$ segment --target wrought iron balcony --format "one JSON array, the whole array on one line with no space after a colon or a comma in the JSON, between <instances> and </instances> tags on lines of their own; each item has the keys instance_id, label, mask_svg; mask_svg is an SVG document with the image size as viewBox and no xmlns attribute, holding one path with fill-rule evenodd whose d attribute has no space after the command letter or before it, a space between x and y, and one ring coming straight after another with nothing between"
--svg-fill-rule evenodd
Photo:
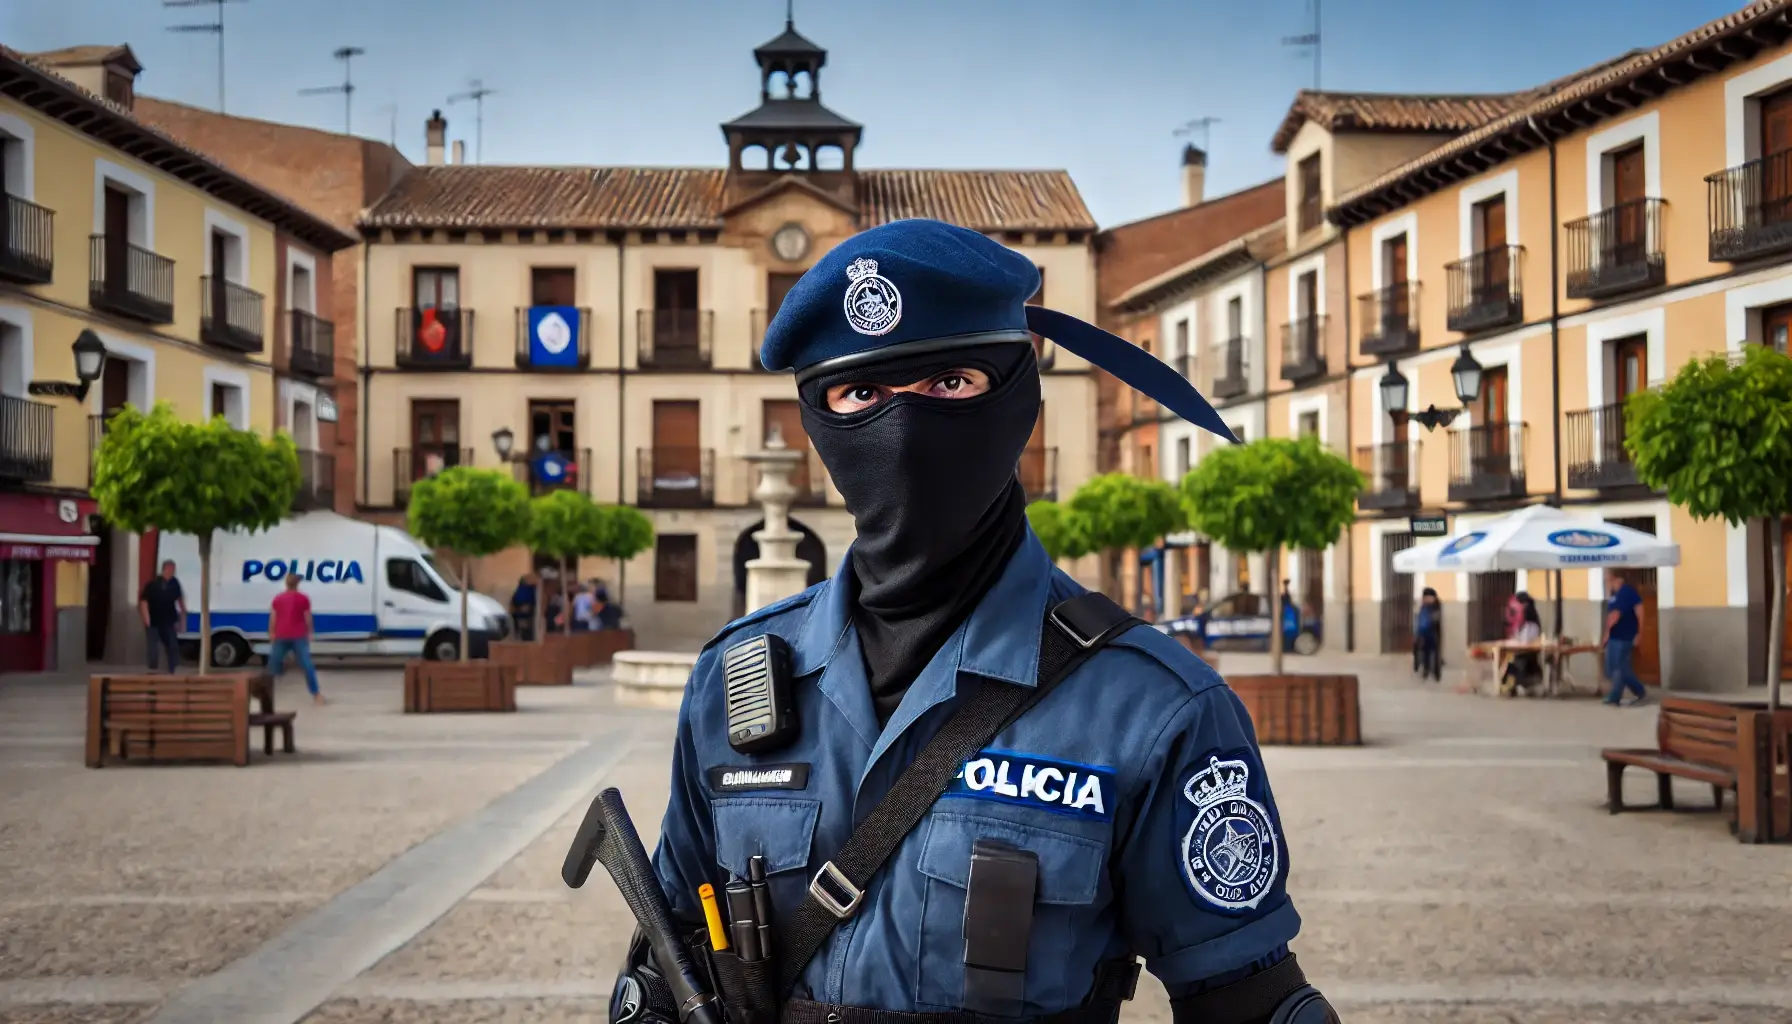
<instances>
[{"instance_id":1,"label":"wrought iron balcony","mask_svg":"<svg viewBox=\"0 0 1792 1024\"><path fill-rule=\"evenodd\" d=\"M589 308L578 308L578 324L567 326L573 330L559 352L555 352L551 346L560 342L559 337L543 337L543 361L536 361L530 333L531 307L517 307L516 312L515 366L520 369L554 372L578 371L588 368L590 359L590 327L593 315Z\"/></svg>"},{"instance_id":2,"label":"wrought iron balcony","mask_svg":"<svg viewBox=\"0 0 1792 1024\"><path fill-rule=\"evenodd\" d=\"M335 455L314 451L300 451L298 455L300 467L301 485L295 494L293 506L295 511L330 510L335 507Z\"/></svg>"},{"instance_id":3,"label":"wrought iron balcony","mask_svg":"<svg viewBox=\"0 0 1792 1024\"><path fill-rule=\"evenodd\" d=\"M0 479L17 482L38 483L51 481L53 472L54 406L11 396L0 396Z\"/></svg>"},{"instance_id":4,"label":"wrought iron balcony","mask_svg":"<svg viewBox=\"0 0 1792 1024\"><path fill-rule=\"evenodd\" d=\"M164 324L173 322L173 295L174 261L124 240L100 235L90 236L90 304L96 308L150 323Z\"/></svg>"},{"instance_id":5,"label":"wrought iron balcony","mask_svg":"<svg viewBox=\"0 0 1792 1024\"><path fill-rule=\"evenodd\" d=\"M1522 273L1524 250L1522 246L1506 246L1484 251L1446 265L1447 283L1447 325L1450 330L1462 333L1473 333L1520 322L1523 318Z\"/></svg>"},{"instance_id":6,"label":"wrought iron balcony","mask_svg":"<svg viewBox=\"0 0 1792 1024\"><path fill-rule=\"evenodd\" d=\"M646 508L705 508L714 506L714 450L707 448L683 447L656 447L637 450L637 505Z\"/></svg>"},{"instance_id":7,"label":"wrought iron balcony","mask_svg":"<svg viewBox=\"0 0 1792 1024\"><path fill-rule=\"evenodd\" d=\"M1565 224L1567 246L1566 294L1571 298L1602 298L1665 283L1665 259L1662 242L1662 200L1649 198L1623 203Z\"/></svg>"},{"instance_id":8,"label":"wrought iron balcony","mask_svg":"<svg viewBox=\"0 0 1792 1024\"><path fill-rule=\"evenodd\" d=\"M318 378L327 378L333 375L334 360L333 323L302 310L289 310L288 364L291 372Z\"/></svg>"},{"instance_id":9,"label":"wrought iron balcony","mask_svg":"<svg viewBox=\"0 0 1792 1024\"><path fill-rule=\"evenodd\" d=\"M393 505L399 507L407 506L413 485L448 468L473 465L474 455L473 449L447 445L424 445L413 448L394 448L394 485Z\"/></svg>"},{"instance_id":10,"label":"wrought iron balcony","mask_svg":"<svg viewBox=\"0 0 1792 1024\"><path fill-rule=\"evenodd\" d=\"M261 294L239 284L214 276L201 277L201 340L208 344L245 353L259 352L264 348L263 298Z\"/></svg>"},{"instance_id":11,"label":"wrought iron balcony","mask_svg":"<svg viewBox=\"0 0 1792 1024\"><path fill-rule=\"evenodd\" d=\"M1565 458L1567 483L1570 488L1597 489L1634 486L1639 483L1632 460L1625 446L1626 423L1622 403L1615 403L1581 411L1568 412L1565 417L1566 449Z\"/></svg>"},{"instance_id":12,"label":"wrought iron balcony","mask_svg":"<svg viewBox=\"0 0 1792 1024\"><path fill-rule=\"evenodd\" d=\"M1740 262L1792 249L1792 150L1775 153L1708 176L1708 255L1713 262Z\"/></svg>"},{"instance_id":13,"label":"wrought iron balcony","mask_svg":"<svg viewBox=\"0 0 1792 1024\"><path fill-rule=\"evenodd\" d=\"M1028 447L1023 450L1017 469L1018 476L1029 501L1056 500L1058 495L1057 464L1057 447Z\"/></svg>"},{"instance_id":14,"label":"wrought iron balcony","mask_svg":"<svg viewBox=\"0 0 1792 1024\"><path fill-rule=\"evenodd\" d=\"M1327 317L1323 315L1312 315L1283 325L1280 378L1294 383L1323 375L1326 369L1324 342Z\"/></svg>"},{"instance_id":15,"label":"wrought iron balcony","mask_svg":"<svg viewBox=\"0 0 1792 1024\"><path fill-rule=\"evenodd\" d=\"M1358 506L1364 510L1386 510L1416 508L1421 500L1418 474L1420 441L1412 439L1356 447L1354 462L1356 467L1368 479L1358 497Z\"/></svg>"},{"instance_id":16,"label":"wrought iron balcony","mask_svg":"<svg viewBox=\"0 0 1792 1024\"><path fill-rule=\"evenodd\" d=\"M1524 496L1526 492L1525 451L1528 434L1528 423L1494 423L1474 426L1450 432L1450 475L1447 498L1452 501L1474 501Z\"/></svg>"},{"instance_id":17,"label":"wrought iron balcony","mask_svg":"<svg viewBox=\"0 0 1792 1024\"><path fill-rule=\"evenodd\" d=\"M474 311L455 308L414 308L402 307L397 310L395 363L401 368L423 370L463 370L471 367L474 333Z\"/></svg>"},{"instance_id":18,"label":"wrought iron balcony","mask_svg":"<svg viewBox=\"0 0 1792 1024\"><path fill-rule=\"evenodd\" d=\"M4 195L4 209L0 211L0 277L19 283L34 284L49 283L53 274L54 212L13 195Z\"/></svg>"},{"instance_id":19,"label":"wrought iron balcony","mask_svg":"<svg viewBox=\"0 0 1792 1024\"><path fill-rule=\"evenodd\" d=\"M556 451L569 465L566 475L559 479L550 479L541 473L536 461L538 456L545 453L532 451L527 459L513 464L515 478L528 486L532 495L538 496L558 490L573 490L590 495L590 470L593 465L592 448L574 449L564 449Z\"/></svg>"},{"instance_id":20,"label":"wrought iron balcony","mask_svg":"<svg viewBox=\"0 0 1792 1024\"><path fill-rule=\"evenodd\" d=\"M698 371L710 369L714 314L712 310L686 309L643 309L637 311L637 362L641 369Z\"/></svg>"},{"instance_id":21,"label":"wrought iron balcony","mask_svg":"<svg viewBox=\"0 0 1792 1024\"><path fill-rule=\"evenodd\" d=\"M1362 331L1360 350L1363 355L1396 355L1417 351L1420 345L1419 282L1410 281L1393 284L1358 297Z\"/></svg>"},{"instance_id":22,"label":"wrought iron balcony","mask_svg":"<svg viewBox=\"0 0 1792 1024\"><path fill-rule=\"evenodd\" d=\"M1211 390L1215 399L1227 399L1244 394L1249 389L1248 366L1246 358L1247 340L1242 337L1234 337L1216 346L1217 363Z\"/></svg>"}]
</instances>

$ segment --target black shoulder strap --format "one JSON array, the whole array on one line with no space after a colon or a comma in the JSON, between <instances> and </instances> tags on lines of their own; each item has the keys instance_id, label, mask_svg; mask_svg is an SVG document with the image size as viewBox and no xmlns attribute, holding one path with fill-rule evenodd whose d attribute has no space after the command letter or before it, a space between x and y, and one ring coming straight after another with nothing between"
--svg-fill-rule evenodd
<instances>
[{"instance_id":1,"label":"black shoulder strap","mask_svg":"<svg viewBox=\"0 0 1792 1024\"><path fill-rule=\"evenodd\" d=\"M978 680L973 691L897 778L890 790L853 831L843 846L813 879L805 899L788 922L779 928L779 997L788 994L835 927L856 913L867 885L952 782L964 763L1109 641L1139 622L1100 592L1089 592L1050 608L1041 639L1036 687Z\"/></svg>"}]
</instances>

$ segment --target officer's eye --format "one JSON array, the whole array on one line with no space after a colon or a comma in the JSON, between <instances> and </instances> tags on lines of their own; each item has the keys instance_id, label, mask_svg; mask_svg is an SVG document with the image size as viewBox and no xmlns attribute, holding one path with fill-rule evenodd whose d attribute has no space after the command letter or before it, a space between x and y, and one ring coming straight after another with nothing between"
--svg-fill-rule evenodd
<instances>
[{"instance_id":1,"label":"officer's eye","mask_svg":"<svg viewBox=\"0 0 1792 1024\"><path fill-rule=\"evenodd\" d=\"M959 399L975 397L987 392L989 384L987 375L980 371L972 369L950 371L933 378L928 387L928 393L936 397Z\"/></svg>"},{"instance_id":2,"label":"officer's eye","mask_svg":"<svg viewBox=\"0 0 1792 1024\"><path fill-rule=\"evenodd\" d=\"M847 384L830 389L827 396L828 408L835 413L850 413L869 408L884 397L889 389L869 384Z\"/></svg>"}]
</instances>

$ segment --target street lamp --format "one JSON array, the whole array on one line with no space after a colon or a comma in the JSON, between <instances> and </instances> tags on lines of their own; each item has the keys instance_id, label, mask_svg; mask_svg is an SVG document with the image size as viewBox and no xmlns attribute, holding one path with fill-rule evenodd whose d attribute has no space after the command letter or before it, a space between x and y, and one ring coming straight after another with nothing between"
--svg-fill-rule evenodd
<instances>
[{"instance_id":1,"label":"street lamp","mask_svg":"<svg viewBox=\"0 0 1792 1024\"><path fill-rule=\"evenodd\" d=\"M107 351L103 343L91 329L84 329L72 345L78 382L74 383L58 381L35 381L28 384L27 392L34 395L73 398L78 401L84 401L93 382L99 379L102 374L107 357Z\"/></svg>"},{"instance_id":2,"label":"street lamp","mask_svg":"<svg viewBox=\"0 0 1792 1024\"><path fill-rule=\"evenodd\" d=\"M507 427L502 427L492 433L492 442L500 461L511 462L514 446L514 433Z\"/></svg>"},{"instance_id":3,"label":"street lamp","mask_svg":"<svg viewBox=\"0 0 1792 1024\"><path fill-rule=\"evenodd\" d=\"M1430 431L1442 426L1446 427L1480 397L1483 369L1465 344L1450 368L1453 385L1461 407L1440 409L1433 405L1415 413L1406 413L1410 385L1395 363L1389 363L1387 371L1378 383L1383 405L1391 419L1397 422L1409 417Z\"/></svg>"}]
</instances>

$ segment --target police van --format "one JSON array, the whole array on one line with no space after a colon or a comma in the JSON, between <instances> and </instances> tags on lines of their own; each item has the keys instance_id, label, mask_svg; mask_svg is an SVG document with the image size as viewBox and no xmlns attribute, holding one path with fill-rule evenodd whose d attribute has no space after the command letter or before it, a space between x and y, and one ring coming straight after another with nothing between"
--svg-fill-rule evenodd
<instances>
[{"instance_id":1,"label":"police van","mask_svg":"<svg viewBox=\"0 0 1792 1024\"><path fill-rule=\"evenodd\" d=\"M448 568L438 563L427 547L400 529L348 518L329 512L310 512L258 533L215 533L211 561L212 664L220 668L240 667L269 648L268 623L271 602L292 574L304 581L301 589L311 600L315 631L312 646L314 654L328 656L387 656L451 660L459 657L460 585ZM179 638L196 646L200 629L200 560L195 536L162 533L157 564L172 558L184 590L188 614ZM503 605L487 595L472 591L467 606L472 653L477 657L487 642L509 635L510 621Z\"/></svg>"}]
</instances>

